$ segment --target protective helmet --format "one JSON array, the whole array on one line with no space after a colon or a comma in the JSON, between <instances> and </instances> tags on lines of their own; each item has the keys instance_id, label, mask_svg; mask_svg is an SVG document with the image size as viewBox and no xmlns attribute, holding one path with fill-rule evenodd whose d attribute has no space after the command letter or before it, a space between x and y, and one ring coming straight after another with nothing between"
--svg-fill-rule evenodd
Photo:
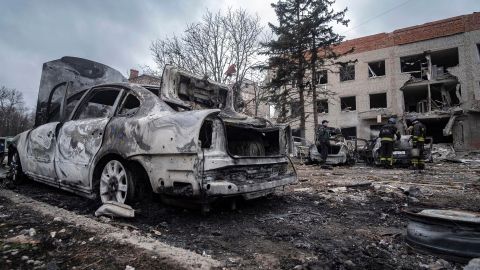
<instances>
[{"instance_id":1,"label":"protective helmet","mask_svg":"<svg viewBox=\"0 0 480 270\"><path fill-rule=\"evenodd\" d=\"M418 122L418 118L415 116L414 116L410 118L411 123L413 123Z\"/></svg>"},{"instance_id":2,"label":"protective helmet","mask_svg":"<svg viewBox=\"0 0 480 270\"><path fill-rule=\"evenodd\" d=\"M389 124L396 124L396 119L392 117L393 118L389 118L388 121Z\"/></svg>"}]
</instances>

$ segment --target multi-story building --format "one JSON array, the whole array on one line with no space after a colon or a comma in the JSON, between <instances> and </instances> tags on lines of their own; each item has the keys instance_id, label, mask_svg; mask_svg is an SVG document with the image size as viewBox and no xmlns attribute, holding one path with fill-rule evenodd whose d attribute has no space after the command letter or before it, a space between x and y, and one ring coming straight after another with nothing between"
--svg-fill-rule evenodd
<instances>
[{"instance_id":1,"label":"multi-story building","mask_svg":"<svg viewBox=\"0 0 480 270\"><path fill-rule=\"evenodd\" d=\"M317 103L317 113L320 121L326 118L331 126L340 127L345 135L369 139L389 117L397 117L399 121L399 130L404 131L407 118L417 116L427 127L427 135L433 136L435 142L452 142L457 150L480 149L480 13L455 17L397 30L390 33L382 33L345 41L335 49L341 51L354 47L354 52L338 60L352 63L327 70L320 69L317 75L317 89L321 92L330 92L334 95L319 95ZM314 141L313 114L308 114L305 137L309 140ZM311 102L304 108L308 112L314 112Z\"/></svg>"}]
</instances>

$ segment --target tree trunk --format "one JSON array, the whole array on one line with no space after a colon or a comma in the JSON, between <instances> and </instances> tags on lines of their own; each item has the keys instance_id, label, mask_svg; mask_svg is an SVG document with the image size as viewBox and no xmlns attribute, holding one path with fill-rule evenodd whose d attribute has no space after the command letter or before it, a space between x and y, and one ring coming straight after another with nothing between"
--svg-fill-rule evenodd
<instances>
[{"instance_id":1,"label":"tree trunk","mask_svg":"<svg viewBox=\"0 0 480 270\"><path fill-rule=\"evenodd\" d=\"M317 55L315 37L316 39L315 33L313 33L312 36L312 45L311 66L311 78L312 94L313 112L314 126L314 130L316 130L318 123L317 102L317 93L316 84L320 82L316 82L315 78L316 74L316 69Z\"/></svg>"}]
</instances>

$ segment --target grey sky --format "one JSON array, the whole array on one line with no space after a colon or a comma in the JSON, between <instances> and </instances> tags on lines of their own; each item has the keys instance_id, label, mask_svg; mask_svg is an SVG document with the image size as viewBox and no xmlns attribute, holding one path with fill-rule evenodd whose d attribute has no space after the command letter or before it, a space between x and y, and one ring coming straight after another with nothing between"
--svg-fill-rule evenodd
<instances>
[{"instance_id":1,"label":"grey sky","mask_svg":"<svg viewBox=\"0 0 480 270\"><path fill-rule=\"evenodd\" d=\"M252 13L257 13L264 24L275 19L275 15L270 6L271 0L179 0L173 1L151 0L139 1L115 0L97 1L93 0L75 1L46 0L42 1L8 0L2 3L0 10L0 84L23 92L28 106L34 106L37 95L42 63L67 55L91 59L111 66L126 75L129 68L138 68L146 64L154 66L149 49L152 40L174 33L181 33L187 23L198 21L206 9L212 10L243 7ZM338 27L338 31L351 38L383 32L445 18L479 11L480 7L479 0L351 0L337 0L335 6L339 9L348 6L349 10L346 16L352 20L348 28ZM386 11L397 6L398 7L382 15Z\"/></svg>"}]
</instances>

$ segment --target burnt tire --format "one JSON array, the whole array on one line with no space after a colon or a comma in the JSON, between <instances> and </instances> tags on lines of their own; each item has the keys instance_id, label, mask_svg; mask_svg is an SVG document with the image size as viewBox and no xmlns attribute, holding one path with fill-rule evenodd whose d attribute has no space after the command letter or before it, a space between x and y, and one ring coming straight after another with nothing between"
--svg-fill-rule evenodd
<instances>
[{"instance_id":1,"label":"burnt tire","mask_svg":"<svg viewBox=\"0 0 480 270\"><path fill-rule=\"evenodd\" d=\"M98 197L101 202L104 203L108 201L113 201L126 204L130 204L135 202L135 192L136 188L135 183L136 182L135 177L127 163L118 159L111 159L103 165L97 183Z\"/></svg>"},{"instance_id":2,"label":"burnt tire","mask_svg":"<svg viewBox=\"0 0 480 270\"><path fill-rule=\"evenodd\" d=\"M26 179L26 177L23 172L18 152L15 150L11 157L9 165L10 168L9 175L10 180L13 185L17 185L25 183Z\"/></svg>"}]
</instances>

